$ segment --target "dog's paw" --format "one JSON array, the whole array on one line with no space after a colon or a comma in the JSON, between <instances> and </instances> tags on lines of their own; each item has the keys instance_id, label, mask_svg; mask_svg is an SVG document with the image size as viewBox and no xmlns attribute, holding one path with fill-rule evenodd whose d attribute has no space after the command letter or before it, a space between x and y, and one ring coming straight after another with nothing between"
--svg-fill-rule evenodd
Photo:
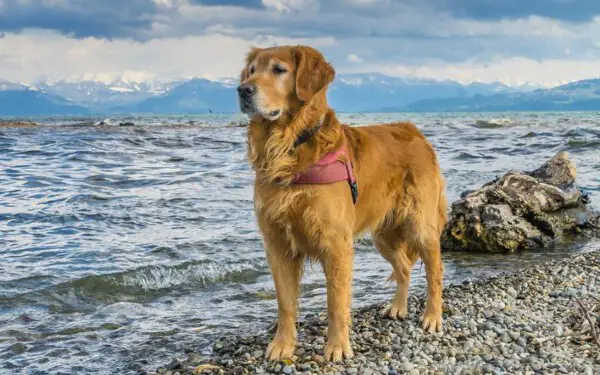
<instances>
[{"instance_id":1,"label":"dog's paw","mask_svg":"<svg viewBox=\"0 0 600 375\"><path fill-rule=\"evenodd\" d=\"M338 362L344 359L350 359L354 356L349 340L344 341L346 342L338 343L333 343L329 341L325 349L325 356L326 360L334 362Z\"/></svg>"},{"instance_id":2,"label":"dog's paw","mask_svg":"<svg viewBox=\"0 0 600 375\"><path fill-rule=\"evenodd\" d=\"M295 347L294 341L275 338L268 346L266 351L265 358L274 361L279 361L292 358Z\"/></svg>"},{"instance_id":3,"label":"dog's paw","mask_svg":"<svg viewBox=\"0 0 600 375\"><path fill-rule=\"evenodd\" d=\"M438 332L442 332L442 314L435 312L426 312L421 318L421 325L424 331L429 333Z\"/></svg>"},{"instance_id":4,"label":"dog's paw","mask_svg":"<svg viewBox=\"0 0 600 375\"><path fill-rule=\"evenodd\" d=\"M397 307L392 304L390 304L381 310L380 313L382 317L388 317L394 319L398 319L403 320L407 318L408 314L407 308L406 307L402 308Z\"/></svg>"}]
</instances>

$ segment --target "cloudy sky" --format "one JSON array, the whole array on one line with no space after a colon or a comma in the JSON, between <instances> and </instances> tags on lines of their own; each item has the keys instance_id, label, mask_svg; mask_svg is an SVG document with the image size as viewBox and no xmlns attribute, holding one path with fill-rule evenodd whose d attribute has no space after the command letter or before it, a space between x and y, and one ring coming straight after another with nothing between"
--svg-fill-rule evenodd
<instances>
[{"instance_id":1,"label":"cloudy sky","mask_svg":"<svg viewBox=\"0 0 600 375\"><path fill-rule=\"evenodd\" d=\"M600 76L600 0L229 0L0 0L0 78L30 83L45 79L89 79L109 81L121 76L129 80L166 79L199 76L213 79L238 75L245 51L251 46L266 46L288 44L309 44L323 51L339 72L379 72L387 75L490 82L498 80L511 85L530 83L547 86L580 79Z\"/></svg>"}]
</instances>

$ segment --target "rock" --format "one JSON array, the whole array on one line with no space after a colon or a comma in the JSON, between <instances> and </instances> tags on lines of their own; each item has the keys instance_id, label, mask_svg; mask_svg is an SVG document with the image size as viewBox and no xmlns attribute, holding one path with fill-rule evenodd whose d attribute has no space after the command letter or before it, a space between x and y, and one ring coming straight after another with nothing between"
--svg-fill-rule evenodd
<instances>
[{"instance_id":1,"label":"rock","mask_svg":"<svg viewBox=\"0 0 600 375\"><path fill-rule=\"evenodd\" d=\"M514 288L509 286L506 291L508 295L515 299L518 297L518 293Z\"/></svg>"},{"instance_id":2,"label":"rock","mask_svg":"<svg viewBox=\"0 0 600 375\"><path fill-rule=\"evenodd\" d=\"M287 375L291 374L293 371L292 367L288 365L286 365L285 367L284 365L282 372Z\"/></svg>"},{"instance_id":3,"label":"rock","mask_svg":"<svg viewBox=\"0 0 600 375\"><path fill-rule=\"evenodd\" d=\"M541 370L543 366L542 365L539 361L532 361L534 362L530 363L531 368L535 371L539 371Z\"/></svg>"},{"instance_id":4,"label":"rock","mask_svg":"<svg viewBox=\"0 0 600 375\"><path fill-rule=\"evenodd\" d=\"M301 365L301 369L304 371L310 371L311 369L311 365L308 363L304 363Z\"/></svg>"},{"instance_id":5,"label":"rock","mask_svg":"<svg viewBox=\"0 0 600 375\"><path fill-rule=\"evenodd\" d=\"M257 350L252 353L252 354L254 357L258 359L258 358L262 358L264 354L264 351L262 350Z\"/></svg>"},{"instance_id":6,"label":"rock","mask_svg":"<svg viewBox=\"0 0 600 375\"><path fill-rule=\"evenodd\" d=\"M167 370L176 370L182 368L182 364L180 360L176 358L172 360L166 367Z\"/></svg>"},{"instance_id":7,"label":"rock","mask_svg":"<svg viewBox=\"0 0 600 375\"><path fill-rule=\"evenodd\" d=\"M122 122L118 124L120 125L118 126L127 127L134 126L136 125L132 122Z\"/></svg>"},{"instance_id":8,"label":"rock","mask_svg":"<svg viewBox=\"0 0 600 375\"><path fill-rule=\"evenodd\" d=\"M564 331L563 326L559 324L555 324L554 327L554 335L558 337L562 337L564 335Z\"/></svg>"},{"instance_id":9,"label":"rock","mask_svg":"<svg viewBox=\"0 0 600 375\"><path fill-rule=\"evenodd\" d=\"M452 204L452 209L447 226L442 237L442 242L444 250L459 250L489 252L510 252L544 247L569 234L577 234L583 229L595 236L600 236L600 216L591 211L576 184L576 169L567 152L560 152L538 169L532 172L522 172L510 171L503 176L466 195L458 201Z\"/></svg>"},{"instance_id":10,"label":"rock","mask_svg":"<svg viewBox=\"0 0 600 375\"><path fill-rule=\"evenodd\" d=\"M401 369L405 372L410 372L414 367L414 365L412 363L408 362L404 362L403 364L402 362Z\"/></svg>"},{"instance_id":11,"label":"rock","mask_svg":"<svg viewBox=\"0 0 600 375\"><path fill-rule=\"evenodd\" d=\"M508 333L504 333L501 337L501 341L505 343L511 343L513 340L509 334Z\"/></svg>"}]
</instances>

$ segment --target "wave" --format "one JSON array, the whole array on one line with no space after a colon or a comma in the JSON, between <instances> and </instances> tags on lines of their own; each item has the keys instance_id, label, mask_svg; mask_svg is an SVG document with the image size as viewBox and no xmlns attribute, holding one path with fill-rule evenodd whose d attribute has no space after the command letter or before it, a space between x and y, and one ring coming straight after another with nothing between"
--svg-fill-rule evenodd
<instances>
[{"instance_id":1,"label":"wave","mask_svg":"<svg viewBox=\"0 0 600 375\"><path fill-rule=\"evenodd\" d=\"M484 129L495 129L510 126L514 124L514 122L512 119L504 118L498 118L500 119L481 120L477 120L472 126L477 128Z\"/></svg>"},{"instance_id":2,"label":"wave","mask_svg":"<svg viewBox=\"0 0 600 375\"><path fill-rule=\"evenodd\" d=\"M567 142L567 147L569 150L584 149L591 148L595 150L597 150L600 146L600 140L575 139L569 139Z\"/></svg>"},{"instance_id":3,"label":"wave","mask_svg":"<svg viewBox=\"0 0 600 375\"><path fill-rule=\"evenodd\" d=\"M176 265L148 265L121 272L101 275L91 275L54 285L44 289L10 296L0 297L0 305L10 309L21 303L50 306L52 311L86 311L93 310L99 305L105 305L120 302L147 303L165 295L204 289L215 284L234 283L254 283L258 277L268 274L268 268L263 259L252 260L236 262L189 261Z\"/></svg>"}]
</instances>

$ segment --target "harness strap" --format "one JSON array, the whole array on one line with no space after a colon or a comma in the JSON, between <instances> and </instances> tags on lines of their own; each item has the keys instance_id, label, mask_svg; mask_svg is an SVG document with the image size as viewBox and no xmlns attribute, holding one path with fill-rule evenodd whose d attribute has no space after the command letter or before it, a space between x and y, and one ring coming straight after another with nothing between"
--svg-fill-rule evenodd
<instances>
[{"instance_id":1,"label":"harness strap","mask_svg":"<svg viewBox=\"0 0 600 375\"><path fill-rule=\"evenodd\" d=\"M344 156L349 159L347 148L344 146L335 151L327 154L305 172L298 173L292 183L295 184L327 184L342 181L347 181L350 187L353 202L355 205L358 197L358 189L356 179L353 172L353 165L349 160L345 162L339 160L339 156Z\"/></svg>"}]
</instances>

